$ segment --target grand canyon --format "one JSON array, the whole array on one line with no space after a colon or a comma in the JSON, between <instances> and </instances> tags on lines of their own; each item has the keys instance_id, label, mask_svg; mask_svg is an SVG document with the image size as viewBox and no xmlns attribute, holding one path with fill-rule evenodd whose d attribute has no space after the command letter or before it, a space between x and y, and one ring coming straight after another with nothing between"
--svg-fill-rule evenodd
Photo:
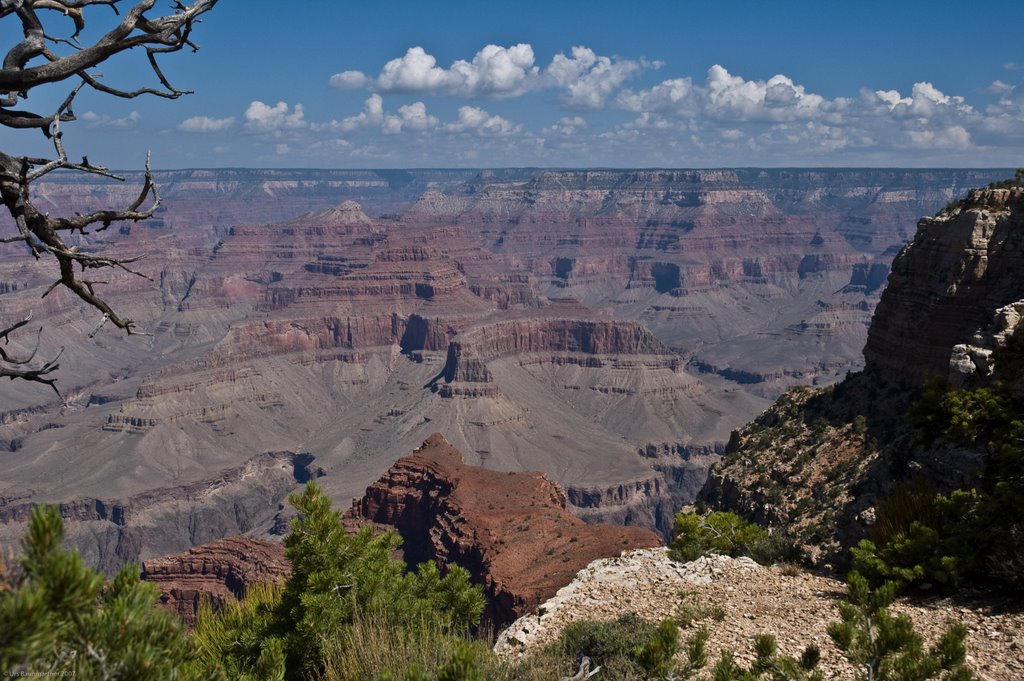
<instances>
[{"instance_id":1,"label":"grand canyon","mask_svg":"<svg viewBox=\"0 0 1024 681\"><path fill-rule=\"evenodd\" d=\"M565 490L564 507L582 520L639 526L669 537L674 512L693 500L736 429L763 412L783 390L796 385L829 385L860 369L869 323L898 249L913 236L917 220L961 196L966 189L1008 176L1005 170L782 169L650 170L564 170L499 169L362 171L202 170L157 172L164 203L153 219L79 237L79 248L145 258L133 265L146 276L107 272L100 291L147 335L125 336L59 289L41 299L55 275L12 245L0 251L0 323L26 317L42 327L40 357L60 356L59 397L45 386L14 383L0 391L0 542L20 537L33 504L58 503L71 539L90 562L108 570L238 533L268 538L288 528L285 496L313 478L341 504L363 495L393 464L438 432L473 466L500 472L538 471ZM35 203L62 214L129 202L142 178L131 173L123 184L72 174L54 174L33 185ZM31 346L35 334L14 341Z\"/></svg>"}]
</instances>

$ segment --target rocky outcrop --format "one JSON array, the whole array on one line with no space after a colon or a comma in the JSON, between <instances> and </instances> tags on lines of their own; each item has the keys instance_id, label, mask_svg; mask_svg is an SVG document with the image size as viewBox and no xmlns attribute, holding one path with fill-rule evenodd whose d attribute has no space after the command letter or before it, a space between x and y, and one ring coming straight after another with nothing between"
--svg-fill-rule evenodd
<instances>
[{"instance_id":1,"label":"rocky outcrop","mask_svg":"<svg viewBox=\"0 0 1024 681\"><path fill-rule=\"evenodd\" d=\"M587 524L566 511L566 494L542 474L492 471L464 464L462 454L438 434L433 434L415 453L396 462L352 507L347 516L394 527L403 537L403 553L410 564L434 559L442 566L455 563L467 568L484 587L489 602L487 615L495 624L507 623L549 597L581 568L597 557L615 555L627 549L660 545L660 539L651 532L637 528Z\"/></svg>"},{"instance_id":2,"label":"rocky outcrop","mask_svg":"<svg viewBox=\"0 0 1024 681\"><path fill-rule=\"evenodd\" d=\"M975 486L986 455L977 448L942 442L925 447L904 417L926 380L952 378L958 385L980 385L991 379L991 352L1020 326L1024 302L1024 187L972 190L966 198L919 222L918 233L894 261L888 285L874 314L865 349L865 370L828 389L796 389L786 394L757 419L735 432L724 458L713 466L698 499L712 508L734 511L760 523L784 528L802 541L816 559L835 568L845 561L845 549L868 533L875 518L875 505L900 485L921 485L938 492Z\"/></svg>"},{"instance_id":3,"label":"rocky outcrop","mask_svg":"<svg viewBox=\"0 0 1024 681\"><path fill-rule=\"evenodd\" d=\"M683 364L673 353L639 322L597 317L577 301L563 298L544 308L503 315L499 318L477 323L456 336L448 343L446 360L440 376L448 385L439 387L444 395L465 394L469 388L458 384L491 383L493 378L487 367L489 362L508 357L516 357L527 364L544 361L598 368L606 361L641 355L651 355L648 363L676 370ZM544 357L531 359L529 355L540 355Z\"/></svg>"},{"instance_id":4,"label":"rocky outcrop","mask_svg":"<svg viewBox=\"0 0 1024 681\"><path fill-rule=\"evenodd\" d=\"M553 597L531 613L520 618L499 635L494 651L505 660L523 659L556 641L569 624L585 620L611 620L629 612L653 623L668 618L680 622L680 614L688 615L689 622L681 621L681 642L689 641L700 627L708 630L707 659L714 662L727 650L746 668L754 662L755 652L752 643L756 636L769 633L776 638L780 655L799 657L808 645L820 647L820 670L827 679L854 679L857 672L825 631L830 623L840 620L839 605L845 591L844 584L835 579L786 566L762 567L745 558L712 555L684 564L669 560L666 549L633 550L621 556L593 561ZM929 648L934 645L952 623L966 628L967 664L980 679L996 681L1024 678L1024 619L1012 596L976 601L962 595L952 602L947 598L918 598L897 601L891 609L896 614L909 617Z\"/></svg>"},{"instance_id":5,"label":"rocky outcrop","mask_svg":"<svg viewBox=\"0 0 1024 681\"><path fill-rule=\"evenodd\" d=\"M270 583L282 581L290 571L290 565L285 557L283 544L241 536L232 536L190 549L184 553L143 561L141 572L142 579L154 583L161 591L160 603L179 615L188 626L193 625L201 603L206 599L215 609L221 607L230 599L243 598L247 587L260 582Z\"/></svg>"},{"instance_id":6,"label":"rocky outcrop","mask_svg":"<svg viewBox=\"0 0 1024 681\"><path fill-rule=\"evenodd\" d=\"M930 378L947 377L954 347L963 344L985 344L986 338L993 335L998 309L1024 299L1024 283L1020 276L1024 263L1024 189L1019 188L974 190L965 198L933 217L922 219L913 241L904 248L893 263L888 286L876 310L864 352L867 369L910 384L920 384Z\"/></svg>"}]
</instances>

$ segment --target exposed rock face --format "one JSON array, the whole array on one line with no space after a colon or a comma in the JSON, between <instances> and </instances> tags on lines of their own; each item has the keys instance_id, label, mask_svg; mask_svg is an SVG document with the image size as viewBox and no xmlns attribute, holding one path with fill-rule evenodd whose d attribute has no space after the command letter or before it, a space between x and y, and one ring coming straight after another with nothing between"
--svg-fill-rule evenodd
<instances>
[{"instance_id":1,"label":"exposed rock face","mask_svg":"<svg viewBox=\"0 0 1024 681\"><path fill-rule=\"evenodd\" d=\"M626 549L657 546L661 540L652 532L636 528L586 524L566 511L566 493L540 473L505 473L464 465L462 454L438 434L434 434L410 456L401 459L379 480L370 486L362 499L354 501L348 516L394 527L403 537L405 559L411 564L434 559L442 566L454 563L465 567L484 585L489 602L488 615L496 624L507 623L549 597L582 567L597 557L615 555Z\"/></svg>"},{"instance_id":2,"label":"exposed rock face","mask_svg":"<svg viewBox=\"0 0 1024 681\"><path fill-rule=\"evenodd\" d=\"M975 190L934 217L921 219L917 235L895 260L888 285L875 312L865 349L866 370L826 390L796 389L783 396L764 414L735 433L723 461L715 463L698 498L713 508L731 510L764 524L783 527L804 541L818 559L835 567L845 559L845 548L864 536L874 522L876 502L892 493L894 486L910 480L940 492L974 486L986 455L975 448L941 442L926 449L903 417L927 379L952 377L959 385L979 385L990 379L992 350L1020 325L1024 302L1024 188Z\"/></svg>"},{"instance_id":3,"label":"exposed rock face","mask_svg":"<svg viewBox=\"0 0 1024 681\"><path fill-rule=\"evenodd\" d=\"M994 329L999 309L1024 299L1024 283L1020 276L1024 262L1024 188L973 190L967 198L935 216L921 220L915 240L903 249L893 264L888 286L875 313L864 352L867 368L908 383L919 384L930 378L947 377L954 346L973 343L982 344L997 331L1005 334L1006 329Z\"/></svg>"},{"instance_id":4,"label":"exposed rock face","mask_svg":"<svg viewBox=\"0 0 1024 681\"><path fill-rule=\"evenodd\" d=\"M949 201L965 186L997 178L991 171L486 171L177 171L158 176L167 209L152 221L79 237L77 246L90 251L152 256L142 261L150 280L112 271L103 295L153 336L121 336L106 329L90 339L97 317L58 290L40 301L54 274L9 245L0 245L0 316L12 319L31 310L46 327L39 356L52 356L65 345L60 381L66 407L41 385L0 392L0 448L6 452L0 506L99 499L106 510L157 489L191 489L238 469L258 451L303 449L314 454L326 490L339 499L358 495L391 463L439 429L473 462L503 470L543 470L568 492L568 509L586 518L642 524L668 534L674 509L687 501L734 428L762 411L786 385L831 382L859 365L867 325L895 246L905 241L917 216ZM193 508L205 495L175 497L158 512L134 512L124 526L96 511L69 532L91 559L112 570L118 561L169 553L223 534L277 527L276 505L297 478L283 469L270 476L242 476L217 497L216 512ZM129 203L137 186L52 175L36 188L55 214ZM22 531L17 521L0 527L0 538L15 538ZM163 523L166 511L189 521Z\"/></svg>"},{"instance_id":5,"label":"exposed rock face","mask_svg":"<svg viewBox=\"0 0 1024 681\"><path fill-rule=\"evenodd\" d=\"M190 549L184 553L143 561L140 577L157 585L162 592L161 603L180 616L187 625L193 625L202 600L207 598L215 608L222 607L228 599L243 597L247 587L255 583L281 581L290 573L290 565L285 557L283 544L241 536L232 536Z\"/></svg>"}]
</instances>

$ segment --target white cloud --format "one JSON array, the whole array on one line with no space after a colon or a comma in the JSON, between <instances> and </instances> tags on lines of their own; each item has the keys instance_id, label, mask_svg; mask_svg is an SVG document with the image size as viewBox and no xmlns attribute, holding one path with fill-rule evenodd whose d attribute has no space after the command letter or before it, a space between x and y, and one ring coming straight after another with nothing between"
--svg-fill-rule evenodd
<instances>
[{"instance_id":1,"label":"white cloud","mask_svg":"<svg viewBox=\"0 0 1024 681\"><path fill-rule=\"evenodd\" d=\"M333 121L323 127L330 129L335 129L348 132L361 128L378 125L382 123L384 119L383 106L383 100L381 96L377 94L373 94L364 101L364 108L362 112L354 116L348 117L339 122Z\"/></svg>"},{"instance_id":2,"label":"white cloud","mask_svg":"<svg viewBox=\"0 0 1024 681\"><path fill-rule=\"evenodd\" d=\"M245 127L247 131L262 133L275 132L283 130L297 130L306 128L310 125L304 120L304 109L302 104L296 104L290 112L289 105L282 101L278 101L274 106L270 106L256 99L251 103L245 112Z\"/></svg>"},{"instance_id":3,"label":"white cloud","mask_svg":"<svg viewBox=\"0 0 1024 681\"><path fill-rule=\"evenodd\" d=\"M1015 87L997 79L988 87L987 87L985 91L992 94L996 94L1005 95L1013 93Z\"/></svg>"},{"instance_id":4,"label":"white cloud","mask_svg":"<svg viewBox=\"0 0 1024 681\"><path fill-rule=\"evenodd\" d=\"M912 103L912 98L902 98L899 92L895 90L889 90L887 91L876 91L874 94L887 105L890 111L894 110L897 106L904 106L909 107Z\"/></svg>"},{"instance_id":5,"label":"white cloud","mask_svg":"<svg viewBox=\"0 0 1024 681\"><path fill-rule=\"evenodd\" d=\"M597 55L592 49L581 46L573 47L570 56L559 53L543 71L535 63L535 55L531 45L522 43L506 47L490 44L478 51L470 61L457 60L448 68L440 67L435 57L419 46L409 48L404 56L388 61L375 79L359 71L345 71L334 74L329 81L332 87L349 89L366 87L378 93L420 93L478 99L502 99L518 97L528 92L546 88L560 89L562 103L572 108L601 109L626 81L645 68L661 68L662 62L637 61Z\"/></svg>"},{"instance_id":6,"label":"white cloud","mask_svg":"<svg viewBox=\"0 0 1024 681\"><path fill-rule=\"evenodd\" d=\"M404 56L387 62L376 79L371 78L358 71L345 71L333 75L328 82L333 86L340 88L368 87L382 93L430 93L474 98L478 97L505 98L519 96L536 85L539 70L534 64L533 48L527 44L517 44L507 48L491 44L478 51L471 61L458 60L447 69L438 66L436 58L420 46L410 47Z\"/></svg>"},{"instance_id":7,"label":"white cloud","mask_svg":"<svg viewBox=\"0 0 1024 681\"><path fill-rule=\"evenodd\" d=\"M332 75L328 82L330 86L341 89L356 89L364 87L370 84L371 80L363 73L359 71L349 70Z\"/></svg>"},{"instance_id":8,"label":"white cloud","mask_svg":"<svg viewBox=\"0 0 1024 681\"><path fill-rule=\"evenodd\" d=\"M591 49L582 46L572 47L571 58L558 53L544 72L546 78L562 90L563 102L572 107L594 109L602 108L611 95L619 89L624 82L643 69L641 62L629 60L614 60L605 56L599 56Z\"/></svg>"},{"instance_id":9,"label":"white cloud","mask_svg":"<svg viewBox=\"0 0 1024 681\"><path fill-rule=\"evenodd\" d=\"M275 145L275 153L278 155L287 155L291 150L289 145L285 143L279 143Z\"/></svg>"},{"instance_id":10,"label":"white cloud","mask_svg":"<svg viewBox=\"0 0 1024 681\"><path fill-rule=\"evenodd\" d=\"M962 126L957 125L935 130L909 131L910 146L922 149L936 149L965 150L971 147L971 137L969 132Z\"/></svg>"},{"instance_id":11,"label":"white cloud","mask_svg":"<svg viewBox=\"0 0 1024 681\"><path fill-rule=\"evenodd\" d=\"M399 107L397 115L389 115L384 118L381 130L386 134L397 134L404 131L422 131L434 128L439 124L439 119L427 113L425 104L421 101Z\"/></svg>"},{"instance_id":12,"label":"white cloud","mask_svg":"<svg viewBox=\"0 0 1024 681\"><path fill-rule=\"evenodd\" d=\"M213 133L222 132L231 127L235 121L235 117L230 117L219 119L203 116L195 116L187 119L178 124L177 130L184 132L197 133Z\"/></svg>"},{"instance_id":13,"label":"white cloud","mask_svg":"<svg viewBox=\"0 0 1024 681\"><path fill-rule=\"evenodd\" d=\"M127 116L120 118L114 118L106 114L100 114L90 111L86 111L79 117L91 128L104 128L125 129L134 127L142 118L140 114L136 111L130 112Z\"/></svg>"},{"instance_id":14,"label":"white cloud","mask_svg":"<svg viewBox=\"0 0 1024 681\"><path fill-rule=\"evenodd\" d=\"M660 112L691 113L695 95L692 79L688 77L666 80L650 89L637 92L625 91L620 94L617 100L618 105L629 111L640 112Z\"/></svg>"},{"instance_id":15,"label":"white cloud","mask_svg":"<svg viewBox=\"0 0 1024 681\"><path fill-rule=\"evenodd\" d=\"M520 131L521 127L497 115L491 115L479 108L467 106L459 107L457 121L446 125L445 130L452 132L473 132L480 135L501 136L513 134Z\"/></svg>"}]
</instances>

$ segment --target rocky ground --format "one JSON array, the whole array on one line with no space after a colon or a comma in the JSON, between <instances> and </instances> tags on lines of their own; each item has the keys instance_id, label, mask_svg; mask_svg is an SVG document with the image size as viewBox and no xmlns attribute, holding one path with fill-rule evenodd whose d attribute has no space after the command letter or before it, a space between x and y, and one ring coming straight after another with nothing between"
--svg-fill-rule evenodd
<instances>
[{"instance_id":1,"label":"rocky ground","mask_svg":"<svg viewBox=\"0 0 1024 681\"><path fill-rule=\"evenodd\" d=\"M630 611L652 620L676 616L682 608L705 615L682 632L685 639L699 626L706 626L711 632L708 648L710 661L716 660L721 650L733 650L745 664L753 660L753 636L764 632L776 635L781 653L798 656L807 644L819 645L822 655L821 667L827 679L854 679L854 672L825 632L828 623L839 619L838 604L846 590L842 582L789 567L761 567L749 560L715 556L680 565L669 559L665 548L630 551L621 557L595 561L577 575L575 580L538 608L536 613L520 618L499 637L495 651L509 659L529 654L556 639L569 623L583 619L609 619ZM896 603L894 611L908 614L927 641L932 643L950 623L962 623L968 627L968 663L982 681L1007 681L1024 678L1024 615L1018 602L932 600Z\"/></svg>"}]
</instances>

